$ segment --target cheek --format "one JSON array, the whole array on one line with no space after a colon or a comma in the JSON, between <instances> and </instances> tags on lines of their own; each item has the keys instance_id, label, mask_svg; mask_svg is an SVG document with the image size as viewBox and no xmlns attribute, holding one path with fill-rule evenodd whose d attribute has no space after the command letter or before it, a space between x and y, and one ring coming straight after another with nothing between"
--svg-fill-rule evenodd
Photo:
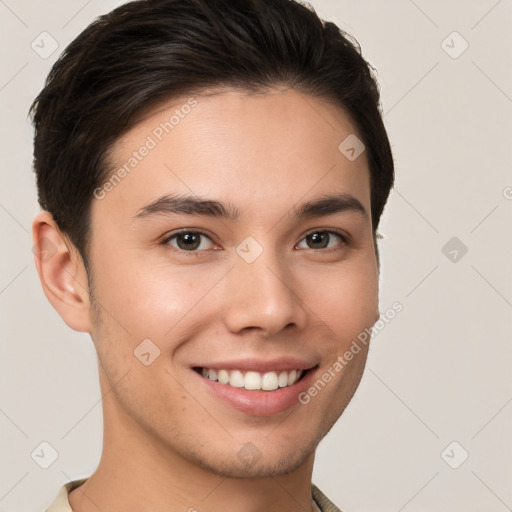
<instances>
[{"instance_id":1,"label":"cheek","mask_svg":"<svg viewBox=\"0 0 512 512\"><path fill-rule=\"evenodd\" d=\"M151 339L162 353L175 351L181 344L186 342L201 325L207 323L216 317L214 311L220 301L208 299L215 295L210 291L226 272L223 268L210 269L199 266L191 266L187 269L183 268L166 266L153 262L153 264L138 261L130 268L126 265L111 266L98 269L98 288L95 292L103 307L102 318L109 324L109 329L117 332L119 340L117 349L122 349L133 354L133 350L145 339Z\"/></svg>"},{"instance_id":2,"label":"cheek","mask_svg":"<svg viewBox=\"0 0 512 512\"><path fill-rule=\"evenodd\" d=\"M185 313L204 291L198 279L192 280L179 269L172 270L158 269L158 265L150 266L141 265L139 261L130 266L118 266L110 271L106 269L99 277L103 286L99 290L104 301L128 324L133 326L135 330L146 327L152 330L165 328L163 323Z\"/></svg>"},{"instance_id":3,"label":"cheek","mask_svg":"<svg viewBox=\"0 0 512 512\"><path fill-rule=\"evenodd\" d=\"M352 265L348 265L335 271L331 270L324 274L318 274L309 283L303 294L305 302L322 322L331 329L331 338L334 331L339 341L345 342L351 340L375 322L378 308L378 277L374 268L371 264L361 263Z\"/></svg>"}]
</instances>

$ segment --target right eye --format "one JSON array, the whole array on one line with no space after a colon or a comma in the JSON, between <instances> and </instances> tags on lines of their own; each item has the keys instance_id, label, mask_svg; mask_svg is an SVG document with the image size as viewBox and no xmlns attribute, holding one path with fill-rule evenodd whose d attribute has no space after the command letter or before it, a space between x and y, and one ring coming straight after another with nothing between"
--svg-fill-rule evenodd
<instances>
[{"instance_id":1,"label":"right eye","mask_svg":"<svg viewBox=\"0 0 512 512\"><path fill-rule=\"evenodd\" d=\"M201 239L207 239L212 245L213 243L209 237L205 233L198 231L180 231L180 232L172 234L162 241L162 244L167 244L181 251L188 252L194 252L211 249L213 247L208 247L208 242L205 242Z\"/></svg>"}]
</instances>

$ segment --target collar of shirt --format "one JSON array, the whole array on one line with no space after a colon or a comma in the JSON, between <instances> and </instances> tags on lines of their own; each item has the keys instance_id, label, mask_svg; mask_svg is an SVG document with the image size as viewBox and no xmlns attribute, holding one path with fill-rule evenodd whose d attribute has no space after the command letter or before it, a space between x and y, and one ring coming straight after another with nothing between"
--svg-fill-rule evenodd
<instances>
[{"instance_id":1,"label":"collar of shirt","mask_svg":"<svg viewBox=\"0 0 512 512\"><path fill-rule=\"evenodd\" d=\"M57 495L52 503L44 512L73 512L69 503L68 496L71 491L84 483L88 478L83 478L68 482L61 487ZM315 512L342 512L339 508L334 505L313 483L312 486L313 510Z\"/></svg>"}]
</instances>

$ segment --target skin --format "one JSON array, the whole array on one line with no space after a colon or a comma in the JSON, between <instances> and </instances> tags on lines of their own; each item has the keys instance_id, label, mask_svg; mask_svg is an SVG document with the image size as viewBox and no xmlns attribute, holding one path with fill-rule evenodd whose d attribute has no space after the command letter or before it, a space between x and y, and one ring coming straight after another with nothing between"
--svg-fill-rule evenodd
<instances>
[{"instance_id":1,"label":"skin","mask_svg":"<svg viewBox=\"0 0 512 512\"><path fill-rule=\"evenodd\" d=\"M365 347L306 405L297 403L281 413L259 416L241 412L215 397L190 368L194 363L249 358L300 357L316 363L319 378L363 331L378 320L378 268L371 220L369 171L366 153L350 162L337 148L356 128L343 110L325 101L287 89L255 94L226 89L211 95L195 96L199 104L103 199L92 199L92 241L89 258L95 287L89 289L86 270L78 253L47 212L40 213L33 222L34 243L51 243L55 253L49 258L35 258L45 294L68 326L91 334L97 352L104 418L103 452L97 469L85 484L70 493L70 504L76 512L182 511L191 509L213 511L311 511L311 478L316 446L342 413L359 385L368 353ZM165 193L194 194L237 206L241 217L236 221L197 215L163 215L134 219L141 208ZM167 103L144 118L114 146L110 158L113 169L122 166L153 130L184 103L187 98ZM350 210L294 222L291 213L296 205L335 192L352 194L365 207L367 217ZM161 242L181 228L200 229L208 232L195 256L179 249L178 240ZM151 339L161 354L147 367L133 353L143 339ZM332 235L325 250L307 243L306 234L337 230L348 236L348 243ZM264 250L250 265L235 250L250 235ZM249 442L257 448L257 462L248 465L236 454Z\"/></svg>"}]
</instances>

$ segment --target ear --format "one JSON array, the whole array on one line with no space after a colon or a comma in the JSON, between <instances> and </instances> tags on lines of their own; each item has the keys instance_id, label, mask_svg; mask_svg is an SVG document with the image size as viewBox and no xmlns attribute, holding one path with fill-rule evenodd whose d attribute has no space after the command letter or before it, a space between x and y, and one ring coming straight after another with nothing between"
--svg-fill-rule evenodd
<instances>
[{"instance_id":1,"label":"ear","mask_svg":"<svg viewBox=\"0 0 512 512\"><path fill-rule=\"evenodd\" d=\"M376 259L377 279L377 285L379 289L380 287L380 255L378 243L377 239L382 239L384 238L379 232L378 234L375 230L373 240L375 252ZM373 325L377 322L380 318L379 304L377 303L375 314L375 319Z\"/></svg>"},{"instance_id":2,"label":"ear","mask_svg":"<svg viewBox=\"0 0 512 512\"><path fill-rule=\"evenodd\" d=\"M76 331L85 332L91 332L91 325L89 312L90 302L87 275L83 260L75 247L61 232L49 212L43 211L35 217L32 227L33 249L37 271L46 297L67 325Z\"/></svg>"},{"instance_id":3,"label":"ear","mask_svg":"<svg viewBox=\"0 0 512 512\"><path fill-rule=\"evenodd\" d=\"M373 240L375 252L377 267L377 273L379 277L380 275L380 253L379 249L378 240L382 239L385 237L381 234L376 232L374 232Z\"/></svg>"}]
</instances>

